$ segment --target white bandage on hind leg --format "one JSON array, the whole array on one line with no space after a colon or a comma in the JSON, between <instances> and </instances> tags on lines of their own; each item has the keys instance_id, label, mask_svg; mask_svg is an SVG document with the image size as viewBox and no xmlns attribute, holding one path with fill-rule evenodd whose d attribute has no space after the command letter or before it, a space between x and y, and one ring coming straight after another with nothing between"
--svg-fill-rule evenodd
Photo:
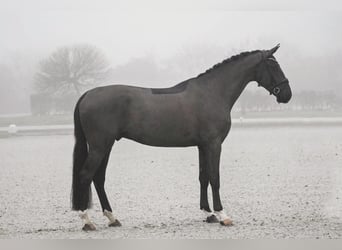
<instances>
[{"instance_id":1,"label":"white bandage on hind leg","mask_svg":"<svg viewBox=\"0 0 342 250\"><path fill-rule=\"evenodd\" d=\"M213 212L215 213L215 215L219 221L223 221L227 219L229 219L229 218L226 214L224 210L220 210L222 211L217 211Z\"/></svg>"},{"instance_id":2,"label":"white bandage on hind leg","mask_svg":"<svg viewBox=\"0 0 342 250\"><path fill-rule=\"evenodd\" d=\"M117 219L113 216L112 212L108 211L109 210L104 210L103 215L107 217L109 219L110 223L113 223L117 221Z\"/></svg>"},{"instance_id":3,"label":"white bandage on hind leg","mask_svg":"<svg viewBox=\"0 0 342 250\"><path fill-rule=\"evenodd\" d=\"M215 214L213 212L209 212L203 209L202 210L203 212L206 217L210 217L211 216Z\"/></svg>"},{"instance_id":4,"label":"white bandage on hind leg","mask_svg":"<svg viewBox=\"0 0 342 250\"><path fill-rule=\"evenodd\" d=\"M79 211L79 215L82 220L84 223L85 224L92 224L92 223L89 218L87 212L87 210L83 210L85 211Z\"/></svg>"}]
</instances>

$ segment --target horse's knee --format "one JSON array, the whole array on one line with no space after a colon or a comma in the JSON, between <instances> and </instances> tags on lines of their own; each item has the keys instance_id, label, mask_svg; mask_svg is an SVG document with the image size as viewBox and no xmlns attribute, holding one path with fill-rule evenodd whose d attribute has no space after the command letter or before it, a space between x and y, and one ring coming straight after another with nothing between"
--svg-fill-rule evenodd
<instances>
[{"instance_id":1,"label":"horse's knee","mask_svg":"<svg viewBox=\"0 0 342 250\"><path fill-rule=\"evenodd\" d=\"M220 186L220 183L218 179L217 178L213 178L211 179L210 180L210 184L213 191L219 190Z\"/></svg>"},{"instance_id":2,"label":"horse's knee","mask_svg":"<svg viewBox=\"0 0 342 250\"><path fill-rule=\"evenodd\" d=\"M200 184L203 185L208 185L209 181L209 177L207 175L201 174L200 173L199 180Z\"/></svg>"}]
</instances>

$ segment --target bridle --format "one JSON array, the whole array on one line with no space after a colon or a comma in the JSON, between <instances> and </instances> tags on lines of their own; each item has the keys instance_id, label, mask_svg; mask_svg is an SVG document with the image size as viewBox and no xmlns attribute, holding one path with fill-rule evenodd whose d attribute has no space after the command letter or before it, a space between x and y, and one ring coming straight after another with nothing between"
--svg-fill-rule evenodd
<instances>
[{"instance_id":1,"label":"bridle","mask_svg":"<svg viewBox=\"0 0 342 250\"><path fill-rule=\"evenodd\" d=\"M270 96L272 94L276 96L281 92L281 88L278 86L284 85L282 84L287 84L289 83L288 79L285 78L285 79L281 81L273 86L270 87L272 88L268 88L266 89L270 92Z\"/></svg>"},{"instance_id":2,"label":"bridle","mask_svg":"<svg viewBox=\"0 0 342 250\"><path fill-rule=\"evenodd\" d=\"M281 90L280 86L289 83L289 80L286 78L285 78L281 81L276 83L276 84L269 87L265 87L270 93L270 95L274 94L272 95L278 96L279 93L280 95ZM267 64L266 67L266 69L268 72L271 78L271 82L276 82L276 81L273 74L272 73L269 68ZM264 60L269 60L277 62L274 58L266 58L261 61L264 62L266 61Z\"/></svg>"}]
</instances>

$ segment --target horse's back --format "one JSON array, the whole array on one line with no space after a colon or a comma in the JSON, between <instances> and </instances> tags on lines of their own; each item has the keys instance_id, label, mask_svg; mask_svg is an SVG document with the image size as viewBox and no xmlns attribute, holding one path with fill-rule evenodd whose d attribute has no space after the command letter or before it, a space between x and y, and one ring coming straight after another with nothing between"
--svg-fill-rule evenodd
<instances>
[{"instance_id":1,"label":"horse's back","mask_svg":"<svg viewBox=\"0 0 342 250\"><path fill-rule=\"evenodd\" d=\"M81 119L89 131L100 131L111 134L117 139L124 137L135 140L144 144L165 146L188 145L194 144L195 131L196 121L195 117L196 111L191 103L191 98L187 98L186 92L169 94L153 93L151 89L131 86L119 85L112 85L93 89L89 91L81 102L80 109Z\"/></svg>"}]
</instances>

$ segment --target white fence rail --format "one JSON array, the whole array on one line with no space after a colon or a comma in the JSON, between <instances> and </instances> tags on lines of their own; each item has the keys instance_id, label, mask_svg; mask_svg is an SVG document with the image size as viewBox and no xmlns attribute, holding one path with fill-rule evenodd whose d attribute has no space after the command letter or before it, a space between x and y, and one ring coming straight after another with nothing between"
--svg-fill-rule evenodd
<instances>
[{"instance_id":1,"label":"white fence rail","mask_svg":"<svg viewBox=\"0 0 342 250\"><path fill-rule=\"evenodd\" d=\"M342 117L316 117L314 118L250 118L246 119L242 118L238 119L232 119L232 126L235 128L262 127L268 127L289 126L287 127L296 126L342 126ZM31 126L17 126L12 124L7 127L0 127L0 135L4 136L5 135L24 134L28 135L51 134L69 134L73 133L73 124L59 125L53 125Z\"/></svg>"}]
</instances>

